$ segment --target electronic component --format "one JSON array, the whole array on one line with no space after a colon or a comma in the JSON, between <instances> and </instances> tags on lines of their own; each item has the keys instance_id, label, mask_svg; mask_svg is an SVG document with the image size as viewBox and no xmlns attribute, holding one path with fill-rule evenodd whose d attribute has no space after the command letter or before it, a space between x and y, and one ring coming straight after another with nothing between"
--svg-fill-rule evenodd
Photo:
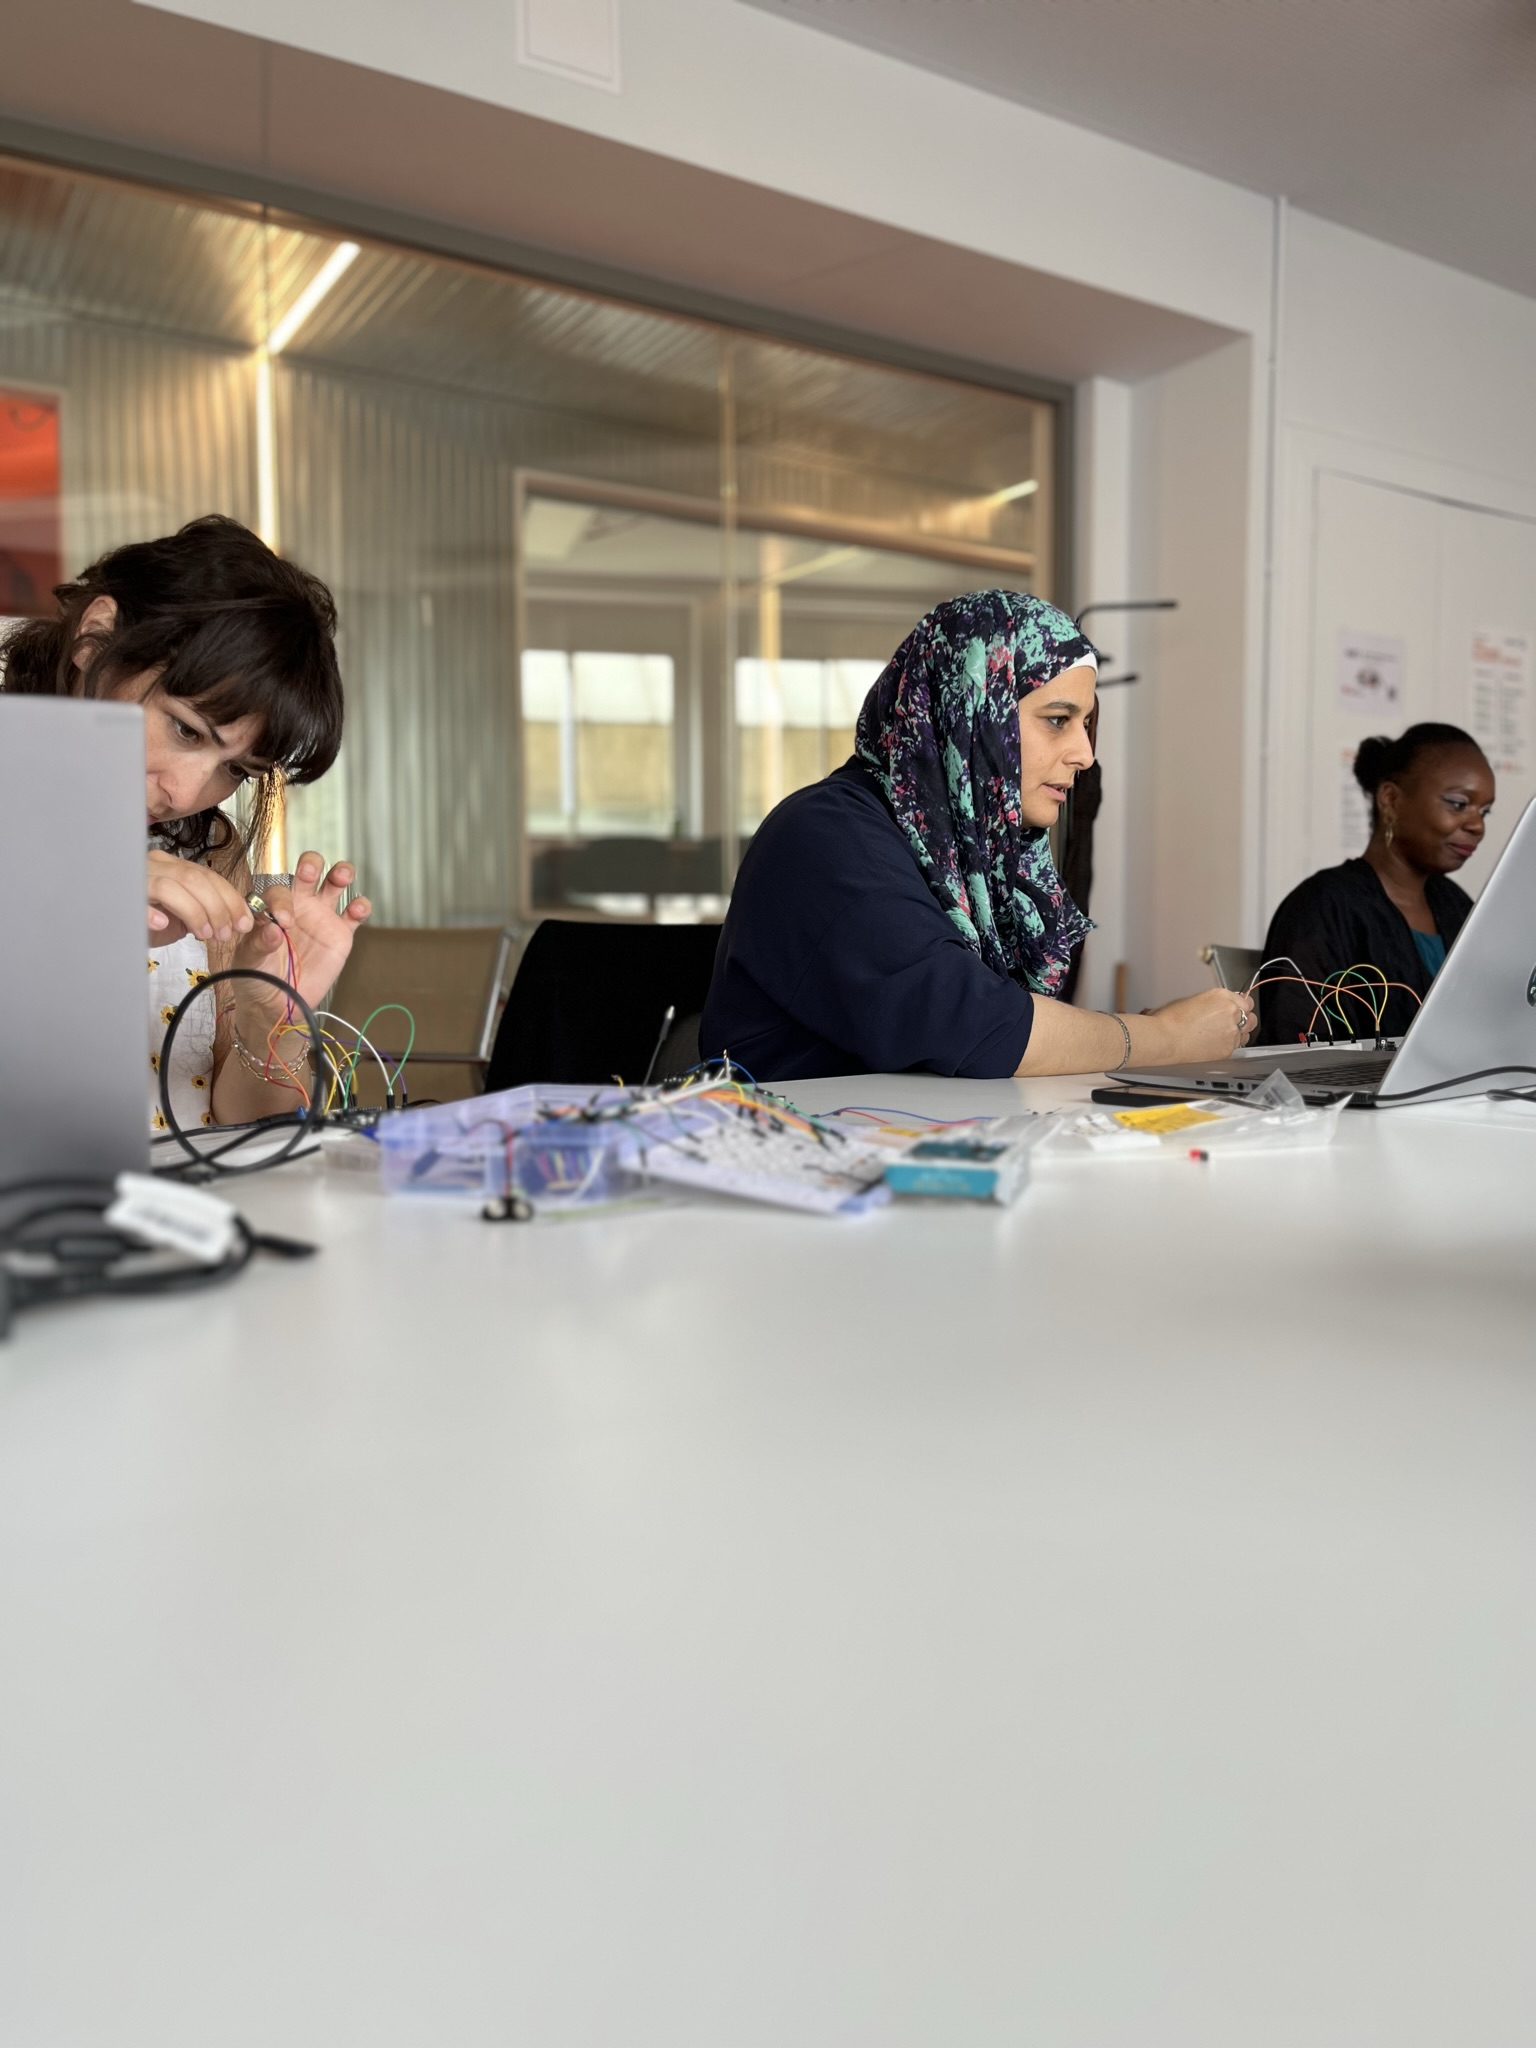
<instances>
[{"instance_id":1,"label":"electronic component","mask_svg":"<svg viewBox=\"0 0 1536 2048\"><path fill-rule=\"evenodd\" d=\"M388 1192L472 1192L499 1206L497 1214L521 1220L519 1201L542 1213L645 1198L647 1182L662 1182L822 1213L854 1212L889 1200L882 1173L890 1150L799 1112L784 1099L715 1071L678 1088L584 1088L530 1085L479 1098L407 1111L384 1120L379 1129L382 1183Z\"/></svg>"},{"instance_id":2,"label":"electronic component","mask_svg":"<svg viewBox=\"0 0 1536 2048\"><path fill-rule=\"evenodd\" d=\"M1003 1118L981 1120L920 1138L885 1166L885 1182L896 1194L1013 1203L1027 1185L1032 1151L1049 1127L1049 1119L1027 1113Z\"/></svg>"}]
</instances>

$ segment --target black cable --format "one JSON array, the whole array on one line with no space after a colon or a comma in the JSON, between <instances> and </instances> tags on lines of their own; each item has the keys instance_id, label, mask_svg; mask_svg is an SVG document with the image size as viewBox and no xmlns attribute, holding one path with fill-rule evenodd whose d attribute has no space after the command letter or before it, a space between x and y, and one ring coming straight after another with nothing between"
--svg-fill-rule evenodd
<instances>
[{"instance_id":1,"label":"black cable","mask_svg":"<svg viewBox=\"0 0 1536 2048\"><path fill-rule=\"evenodd\" d=\"M317 1149L314 1145L301 1149L288 1148L268 1158L241 1166L220 1168L217 1162L248 1144L251 1140L281 1129L297 1130L297 1139L302 1139L309 1129L323 1127L328 1120L323 1113L315 1124L307 1123L300 1112L255 1121L235 1128L224 1143L196 1151L197 1166L226 1174L241 1174L259 1171L297 1159L313 1156ZM158 1170L170 1177L195 1177L196 1171L190 1162L180 1162ZM228 1132L231 1127L218 1127Z\"/></svg>"},{"instance_id":2,"label":"black cable","mask_svg":"<svg viewBox=\"0 0 1536 2048\"><path fill-rule=\"evenodd\" d=\"M166 1265L164 1248L138 1241L132 1231L111 1226L56 1228L39 1238L38 1227L60 1218L103 1217L117 1199L117 1184L98 1181L76 1183L81 1192L56 1199L54 1190L69 1183L43 1181L11 1183L2 1192L12 1195L32 1189L49 1197L0 1228L0 1340L6 1336L19 1309L59 1301L92 1297L132 1297L194 1291L234 1278L259 1250L290 1259L313 1254L316 1246L253 1230L242 1217L234 1216L235 1241L223 1259L213 1264L194 1261ZM35 1270L44 1259L52 1261L52 1270ZM127 1262L160 1261L138 1269Z\"/></svg>"},{"instance_id":3,"label":"black cable","mask_svg":"<svg viewBox=\"0 0 1536 2048\"><path fill-rule=\"evenodd\" d=\"M160 1107L170 1136L189 1156L189 1164L161 1170L188 1177L201 1170L211 1177L240 1175L268 1170L303 1154L297 1150L306 1137L317 1135L327 1119L320 1104L325 1076L317 1076L317 1084L301 1116L263 1119L237 1128L239 1133L224 1144L206 1150L194 1144L176 1120L170 1097L171 1048L184 1018L200 997L220 983L244 978L277 987L301 1015L309 1033L311 1049L323 1060L329 1075L339 1079L313 1009L287 980L263 970L233 967L209 974L186 994L168 1022L160 1053L159 1084ZM267 1158L245 1165L223 1165L222 1160L259 1132L291 1123L292 1137L288 1145Z\"/></svg>"},{"instance_id":4,"label":"black cable","mask_svg":"<svg viewBox=\"0 0 1536 2048\"><path fill-rule=\"evenodd\" d=\"M1389 1094L1377 1093L1373 1099L1376 1106L1392 1106L1416 1100L1477 1081L1507 1074L1526 1074L1536 1076L1536 1066L1511 1063L1452 1077L1415 1089Z\"/></svg>"}]
</instances>

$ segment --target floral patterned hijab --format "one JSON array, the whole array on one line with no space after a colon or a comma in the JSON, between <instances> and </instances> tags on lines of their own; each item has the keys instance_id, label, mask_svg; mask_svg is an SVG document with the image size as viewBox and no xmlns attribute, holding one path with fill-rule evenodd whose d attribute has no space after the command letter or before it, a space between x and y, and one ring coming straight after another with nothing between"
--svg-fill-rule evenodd
<instances>
[{"instance_id":1,"label":"floral patterned hijab","mask_svg":"<svg viewBox=\"0 0 1536 2048\"><path fill-rule=\"evenodd\" d=\"M1057 991L1066 977L1072 952L1093 926L1067 895L1052 860L1047 830L1021 823L1019 701L1073 665L1097 665L1097 652L1065 613L1033 596L997 589L948 600L922 619L871 688L860 711L855 737L855 756L873 771L934 895L964 939L988 965L1044 995Z\"/></svg>"}]
</instances>

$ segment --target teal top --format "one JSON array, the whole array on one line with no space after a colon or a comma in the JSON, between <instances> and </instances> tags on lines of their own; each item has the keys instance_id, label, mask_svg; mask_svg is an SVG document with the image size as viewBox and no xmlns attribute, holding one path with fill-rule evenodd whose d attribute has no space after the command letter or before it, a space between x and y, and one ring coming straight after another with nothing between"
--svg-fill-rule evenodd
<instances>
[{"instance_id":1,"label":"teal top","mask_svg":"<svg viewBox=\"0 0 1536 2048\"><path fill-rule=\"evenodd\" d=\"M1414 929L1412 934L1417 951L1427 973L1432 979L1443 965L1446 957L1446 942L1438 932L1424 932Z\"/></svg>"}]
</instances>

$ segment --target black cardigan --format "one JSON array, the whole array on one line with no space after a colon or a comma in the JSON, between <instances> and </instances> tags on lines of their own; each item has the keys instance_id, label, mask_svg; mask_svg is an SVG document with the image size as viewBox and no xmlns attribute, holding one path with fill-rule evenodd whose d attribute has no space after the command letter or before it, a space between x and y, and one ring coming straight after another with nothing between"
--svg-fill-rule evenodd
<instances>
[{"instance_id":1,"label":"black cardigan","mask_svg":"<svg viewBox=\"0 0 1536 2048\"><path fill-rule=\"evenodd\" d=\"M1373 867L1364 858L1354 858L1308 877L1282 901L1274 914L1264 945L1265 960L1289 954L1304 975L1317 980L1356 963L1372 963L1391 981L1404 983L1422 997L1431 981L1407 921L1391 901ZM1279 982L1257 990L1261 1043L1292 1044L1306 1031L1316 999L1297 983ZM1449 950L1472 908L1472 898L1446 876L1429 877L1424 892L1438 932ZM1389 994L1381 1025L1385 1035L1400 1036L1407 1030L1420 1005L1408 993L1394 988ZM1357 1035L1368 1035L1374 1028L1363 1003L1345 999L1341 1010L1357 1024ZM1291 972L1287 967L1267 967L1264 976Z\"/></svg>"},{"instance_id":2,"label":"black cardigan","mask_svg":"<svg viewBox=\"0 0 1536 2048\"><path fill-rule=\"evenodd\" d=\"M700 1028L700 1047L705 1059L727 1051L760 1081L782 1081L823 1075L918 1070L980 1078L1012 1076L1027 1048L1034 1011L1030 991L991 969L966 943L933 894L873 774L854 758L823 780L785 797L754 834L735 882Z\"/></svg>"}]
</instances>

